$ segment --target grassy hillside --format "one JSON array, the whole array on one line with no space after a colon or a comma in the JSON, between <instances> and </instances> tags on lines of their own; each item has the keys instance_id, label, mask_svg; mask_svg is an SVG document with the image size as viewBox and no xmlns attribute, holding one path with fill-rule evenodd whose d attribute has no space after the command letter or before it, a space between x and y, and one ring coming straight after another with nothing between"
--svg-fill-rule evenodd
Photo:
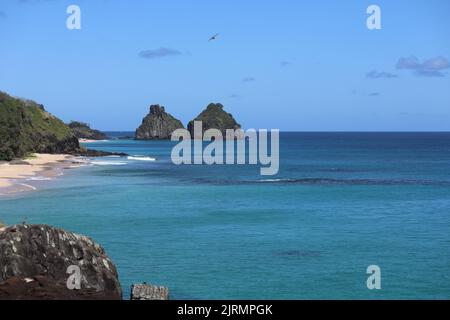
<instances>
[{"instance_id":1,"label":"grassy hillside","mask_svg":"<svg viewBox=\"0 0 450 320\"><path fill-rule=\"evenodd\" d=\"M49 153L72 153L79 149L78 141L71 129L60 120L49 113L45 111L44 107L32 101L14 98L5 93L0 92L0 160L10 160L24 157L30 153L36 152Z\"/></svg>"}]
</instances>

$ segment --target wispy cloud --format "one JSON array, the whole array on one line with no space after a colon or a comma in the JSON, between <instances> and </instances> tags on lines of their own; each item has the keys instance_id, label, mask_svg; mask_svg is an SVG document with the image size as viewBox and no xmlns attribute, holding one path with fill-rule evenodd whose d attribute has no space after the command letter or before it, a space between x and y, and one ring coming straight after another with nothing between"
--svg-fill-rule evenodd
<instances>
[{"instance_id":1,"label":"wispy cloud","mask_svg":"<svg viewBox=\"0 0 450 320\"><path fill-rule=\"evenodd\" d=\"M395 74L387 72L382 72L384 71L379 72L375 70L371 71L366 74L366 77L372 79L389 78L396 78L399 77Z\"/></svg>"},{"instance_id":2,"label":"wispy cloud","mask_svg":"<svg viewBox=\"0 0 450 320\"><path fill-rule=\"evenodd\" d=\"M257 80L253 77L246 77L241 81L246 82L253 82Z\"/></svg>"},{"instance_id":3,"label":"wispy cloud","mask_svg":"<svg viewBox=\"0 0 450 320\"><path fill-rule=\"evenodd\" d=\"M408 56L410 57L400 58L396 65L397 69L401 69L414 70L416 75L420 76L429 77L443 77L446 75L443 70L450 68L450 63L448 59L444 57L440 56L426 60L421 63L417 57L413 56Z\"/></svg>"},{"instance_id":4,"label":"wispy cloud","mask_svg":"<svg viewBox=\"0 0 450 320\"><path fill-rule=\"evenodd\" d=\"M150 59L156 59L171 56L183 55L182 54L179 50L169 48L161 47L162 48L151 50L145 50L140 52L139 55L141 58Z\"/></svg>"},{"instance_id":5,"label":"wispy cloud","mask_svg":"<svg viewBox=\"0 0 450 320\"><path fill-rule=\"evenodd\" d=\"M420 68L420 64L418 58L414 56L411 56L407 57L403 57L398 60L396 67L398 69L416 69Z\"/></svg>"}]
</instances>

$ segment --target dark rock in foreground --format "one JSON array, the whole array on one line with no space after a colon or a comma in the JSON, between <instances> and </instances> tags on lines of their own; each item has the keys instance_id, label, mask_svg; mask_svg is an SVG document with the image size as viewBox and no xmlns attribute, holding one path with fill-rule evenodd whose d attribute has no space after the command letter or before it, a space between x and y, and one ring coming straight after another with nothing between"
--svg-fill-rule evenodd
<instances>
[{"instance_id":1,"label":"dark rock in foreground","mask_svg":"<svg viewBox=\"0 0 450 320\"><path fill-rule=\"evenodd\" d=\"M32 278L17 277L13 277L1 283L0 284L0 300L120 300L117 294L112 292L100 292L93 290L68 290L66 286L59 283L55 283L52 278L39 275Z\"/></svg>"},{"instance_id":2,"label":"dark rock in foreground","mask_svg":"<svg viewBox=\"0 0 450 320\"><path fill-rule=\"evenodd\" d=\"M57 229L44 225L15 225L0 230L0 299L121 299L122 293L116 268L105 252L103 248L87 237ZM66 285L71 274L67 271L69 266L79 268L80 274L80 289L70 290Z\"/></svg>"},{"instance_id":3,"label":"dark rock in foreground","mask_svg":"<svg viewBox=\"0 0 450 320\"><path fill-rule=\"evenodd\" d=\"M169 300L169 289L166 287L150 285L143 283L145 284L136 284L132 285L131 290L131 300Z\"/></svg>"},{"instance_id":4,"label":"dark rock in foreground","mask_svg":"<svg viewBox=\"0 0 450 320\"><path fill-rule=\"evenodd\" d=\"M196 118L189 122L188 129L190 133L192 138L199 139L203 139L198 132L196 136L194 134L194 121L202 121L202 136L206 130L211 129L217 129L221 131L224 138L226 137L226 130L231 129L236 130L241 128L240 124L236 122L232 115L223 110L223 105L219 103L217 104L212 103L207 106L207 108L199 114Z\"/></svg>"},{"instance_id":5,"label":"dark rock in foreground","mask_svg":"<svg viewBox=\"0 0 450 320\"><path fill-rule=\"evenodd\" d=\"M150 113L144 118L140 127L136 130L135 137L136 140L166 140L171 138L173 131L180 128L184 128L183 124L179 120L175 118L171 115L165 112L165 107L158 105L151 105L150 108Z\"/></svg>"},{"instance_id":6,"label":"dark rock in foreground","mask_svg":"<svg viewBox=\"0 0 450 320\"><path fill-rule=\"evenodd\" d=\"M108 137L102 132L98 130L93 129L86 123L75 121L71 121L68 125L72 130L75 135L78 139L100 140L104 140Z\"/></svg>"}]
</instances>

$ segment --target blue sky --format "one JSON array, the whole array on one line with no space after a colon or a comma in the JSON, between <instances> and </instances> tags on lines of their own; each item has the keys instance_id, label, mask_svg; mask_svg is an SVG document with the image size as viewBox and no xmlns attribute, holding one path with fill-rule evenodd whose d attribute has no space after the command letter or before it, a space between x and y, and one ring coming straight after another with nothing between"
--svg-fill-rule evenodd
<instances>
[{"instance_id":1,"label":"blue sky","mask_svg":"<svg viewBox=\"0 0 450 320\"><path fill-rule=\"evenodd\" d=\"M278 128L282 130L301 131L444 131L450 130L450 12L450 0L382 1L284 1L229 1L59 0L0 0L0 89L12 95L29 98L44 104L49 111L66 121L73 120L85 121L102 130L134 130L147 113L150 104L161 104L184 123L195 117L209 102L222 102L245 128ZM382 30L368 30L366 26L366 9L371 4L380 5L382 15ZM66 29L67 8L71 3L81 7L81 30ZM220 33L217 40L208 42L209 36Z\"/></svg>"}]
</instances>

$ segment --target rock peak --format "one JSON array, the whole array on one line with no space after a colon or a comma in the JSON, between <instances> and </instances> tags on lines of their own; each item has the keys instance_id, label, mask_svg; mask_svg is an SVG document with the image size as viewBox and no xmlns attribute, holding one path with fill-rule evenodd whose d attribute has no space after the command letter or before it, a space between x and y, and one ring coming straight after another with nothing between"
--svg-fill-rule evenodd
<instances>
[{"instance_id":1,"label":"rock peak","mask_svg":"<svg viewBox=\"0 0 450 320\"><path fill-rule=\"evenodd\" d=\"M206 109L222 109L225 107L222 104L218 103L210 103L207 107Z\"/></svg>"},{"instance_id":2,"label":"rock peak","mask_svg":"<svg viewBox=\"0 0 450 320\"><path fill-rule=\"evenodd\" d=\"M154 105L151 105L150 108L150 113L153 114L160 114L165 113L165 107L158 104Z\"/></svg>"},{"instance_id":3,"label":"rock peak","mask_svg":"<svg viewBox=\"0 0 450 320\"><path fill-rule=\"evenodd\" d=\"M173 131L180 128L184 128L183 124L177 119L165 111L164 107L158 104L150 105L150 113L143 119L142 123L139 128L137 128L135 135L135 140L163 140L170 139Z\"/></svg>"}]
</instances>

